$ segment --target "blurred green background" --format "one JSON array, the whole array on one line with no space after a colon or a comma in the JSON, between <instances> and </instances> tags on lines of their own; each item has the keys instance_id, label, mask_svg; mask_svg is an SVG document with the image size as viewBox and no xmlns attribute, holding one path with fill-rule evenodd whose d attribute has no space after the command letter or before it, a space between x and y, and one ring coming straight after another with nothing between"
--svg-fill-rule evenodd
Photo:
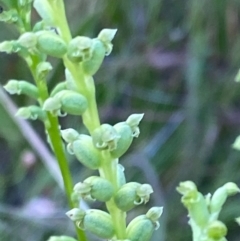
<instances>
[{"instance_id":1,"label":"blurred green background","mask_svg":"<svg viewBox=\"0 0 240 241\"><path fill-rule=\"evenodd\" d=\"M187 213L180 201L180 196L175 189L180 181L193 180L204 194L211 192L228 181L233 181L240 185L240 153L230 147L240 132L240 84L233 81L240 66L240 0L130 0L109 1L105 0L67 0L66 5L68 18L73 35L86 35L94 38L102 28L117 28L118 32L114 40L114 49L111 55L106 58L102 67L95 77L97 92L97 100L102 122L115 123L125 120L131 113L146 113L141 125L141 135L134 142L128 153L123 156L121 163L125 166L127 179L150 183L156 191L147 207L139 207L128 214L130 219L143 212L152 205L164 205L164 215L161 220L161 229L154 234L153 241L182 241L191 240L191 232L187 222ZM45 241L50 235L73 234L72 224L64 214L67 210L66 198L59 185L57 173L50 163L51 159L41 142L46 143L44 129L39 121L29 123L41 138L39 141L26 123L17 123L13 117L14 107L6 95L0 91L0 241ZM24 62L16 56L0 54L0 79L2 86L10 79L24 79L32 81L31 76ZM240 216L240 197L229 198L220 217L227 224L229 231L228 240L238 241L240 228L234 221L235 217ZM75 184L93 173L82 167L73 157L69 155L69 161ZM55 68L49 76L49 89L64 78L64 71L62 63L52 59ZM62 128L72 127L84 131L80 118L69 116L61 119ZM0 41L18 38L12 26L0 24ZM29 105L34 103L24 96L14 96L10 99L19 106ZM90 203L90 207L101 208L101 203ZM38 19L37 14L33 12L34 21Z\"/></svg>"}]
</instances>

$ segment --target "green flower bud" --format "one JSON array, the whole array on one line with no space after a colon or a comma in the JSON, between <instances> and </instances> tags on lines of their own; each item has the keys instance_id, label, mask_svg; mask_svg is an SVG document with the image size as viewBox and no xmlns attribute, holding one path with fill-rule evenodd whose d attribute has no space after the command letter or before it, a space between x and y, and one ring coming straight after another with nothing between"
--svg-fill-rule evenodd
<instances>
[{"instance_id":1,"label":"green flower bud","mask_svg":"<svg viewBox=\"0 0 240 241\"><path fill-rule=\"evenodd\" d=\"M180 182L179 186L176 189L178 192L184 196L184 198L192 199L196 199L198 194L198 191L196 185L191 181L186 181L184 182Z\"/></svg>"},{"instance_id":2,"label":"green flower bud","mask_svg":"<svg viewBox=\"0 0 240 241\"><path fill-rule=\"evenodd\" d=\"M127 118L126 123L131 127L132 131L134 137L138 137L140 133L139 127L138 126L144 115L145 114L133 114L131 115Z\"/></svg>"},{"instance_id":3,"label":"green flower bud","mask_svg":"<svg viewBox=\"0 0 240 241\"><path fill-rule=\"evenodd\" d=\"M35 33L31 32L26 32L22 34L17 41L19 45L20 44L23 47L29 49L35 48L35 47L37 43L37 37Z\"/></svg>"},{"instance_id":4,"label":"green flower bud","mask_svg":"<svg viewBox=\"0 0 240 241\"><path fill-rule=\"evenodd\" d=\"M118 164L117 167L117 181L118 187L120 187L124 185L125 183L126 185L126 180L124 172L125 168L120 164Z\"/></svg>"},{"instance_id":5,"label":"green flower bud","mask_svg":"<svg viewBox=\"0 0 240 241\"><path fill-rule=\"evenodd\" d=\"M85 229L89 231L99 237L104 239L108 239L112 238L115 234L114 228L111 216L107 213L100 210L92 209L86 211L86 214L83 220L83 221L78 223L79 228Z\"/></svg>"},{"instance_id":6,"label":"green flower bud","mask_svg":"<svg viewBox=\"0 0 240 241\"><path fill-rule=\"evenodd\" d=\"M64 140L68 143L71 143L77 140L78 138L79 140L80 135L77 131L71 128L67 128L69 129L61 130L61 135Z\"/></svg>"},{"instance_id":7,"label":"green flower bud","mask_svg":"<svg viewBox=\"0 0 240 241\"><path fill-rule=\"evenodd\" d=\"M47 120L46 119L46 113L38 106L37 106L31 105L33 106L23 107L21 108L17 111L16 116L18 116L25 119L30 119L34 120L39 119L43 121Z\"/></svg>"},{"instance_id":8,"label":"green flower bud","mask_svg":"<svg viewBox=\"0 0 240 241\"><path fill-rule=\"evenodd\" d=\"M127 238L132 241L149 241L151 238L152 234L155 230L159 228L159 222L157 221L160 217L162 213L162 207L153 207L148 211L146 215L142 215L137 217L131 221L127 227L126 231L127 235Z\"/></svg>"},{"instance_id":9,"label":"green flower bud","mask_svg":"<svg viewBox=\"0 0 240 241\"><path fill-rule=\"evenodd\" d=\"M186 181L180 183L179 187L177 187L177 191L184 196L180 199L184 205L188 210L190 218L192 218L195 222L195 223L201 227L205 227L208 222L209 217L210 215L208 209L207 201L201 193L197 191L197 188L195 184L191 181Z\"/></svg>"},{"instance_id":10,"label":"green flower bud","mask_svg":"<svg viewBox=\"0 0 240 241\"><path fill-rule=\"evenodd\" d=\"M54 96L59 92L63 90L66 90L67 88L66 82L61 82L59 83L55 86L51 92L50 96L53 97Z\"/></svg>"},{"instance_id":11,"label":"green flower bud","mask_svg":"<svg viewBox=\"0 0 240 241\"><path fill-rule=\"evenodd\" d=\"M47 75L48 75L48 74L52 69L52 65L48 62L42 62L38 64L37 67L37 75L38 79L45 80Z\"/></svg>"},{"instance_id":12,"label":"green flower bud","mask_svg":"<svg viewBox=\"0 0 240 241\"><path fill-rule=\"evenodd\" d=\"M43 104L43 110L51 112L53 115L58 116L62 116L61 113L60 109L61 107L61 103L59 99L58 98L50 97L48 99L47 98Z\"/></svg>"},{"instance_id":13,"label":"green flower bud","mask_svg":"<svg viewBox=\"0 0 240 241\"><path fill-rule=\"evenodd\" d=\"M74 187L74 192L78 193L82 198L95 201L96 200L100 201L105 202L109 201L113 195L114 191L114 189L111 183L107 180L103 178L96 176L92 176L86 179L85 179L83 183L77 183Z\"/></svg>"},{"instance_id":14,"label":"green flower bud","mask_svg":"<svg viewBox=\"0 0 240 241\"><path fill-rule=\"evenodd\" d=\"M87 108L87 102L86 98L82 95L76 92L69 90L63 90L58 92L55 96L51 97L50 97L45 101L43 105L43 109L50 112L55 115L63 116L61 113L60 109L66 113L74 115L80 115L84 113Z\"/></svg>"},{"instance_id":15,"label":"green flower bud","mask_svg":"<svg viewBox=\"0 0 240 241\"><path fill-rule=\"evenodd\" d=\"M79 93L69 90L63 90L58 93L58 94L53 97L55 98L59 98L60 96L61 105L61 109L65 112L72 115L82 115L86 110L88 106L87 100L84 96Z\"/></svg>"},{"instance_id":16,"label":"green flower bud","mask_svg":"<svg viewBox=\"0 0 240 241\"><path fill-rule=\"evenodd\" d=\"M207 229L207 233L208 237L215 240L219 240L227 235L227 229L226 225L223 222L216 220L214 221L208 225Z\"/></svg>"},{"instance_id":17,"label":"green flower bud","mask_svg":"<svg viewBox=\"0 0 240 241\"><path fill-rule=\"evenodd\" d=\"M159 227L159 223L150 219L145 215L142 215L135 218L128 224L126 232L127 232L127 238L132 241L149 241L151 238L154 231L155 230Z\"/></svg>"},{"instance_id":18,"label":"green flower bud","mask_svg":"<svg viewBox=\"0 0 240 241\"><path fill-rule=\"evenodd\" d=\"M69 59L73 62L79 62L89 60L92 56L92 48L93 40L87 37L83 36L79 36L73 39L69 42L67 55Z\"/></svg>"},{"instance_id":19,"label":"green flower bud","mask_svg":"<svg viewBox=\"0 0 240 241\"><path fill-rule=\"evenodd\" d=\"M13 41L4 41L0 43L0 52L7 52L5 53L9 54L14 52Z\"/></svg>"},{"instance_id":20,"label":"green flower bud","mask_svg":"<svg viewBox=\"0 0 240 241\"><path fill-rule=\"evenodd\" d=\"M77 208L74 208L72 209L65 214L71 219L71 220L75 222L80 221L82 221L86 214L86 212L82 210Z\"/></svg>"},{"instance_id":21,"label":"green flower bud","mask_svg":"<svg viewBox=\"0 0 240 241\"><path fill-rule=\"evenodd\" d=\"M239 188L238 187L235 183L229 182L224 185L216 190L213 195L210 202L210 212L212 213L216 213L217 216L221 210L224 203L225 203L228 196L234 195L239 192Z\"/></svg>"},{"instance_id":22,"label":"green flower bud","mask_svg":"<svg viewBox=\"0 0 240 241\"><path fill-rule=\"evenodd\" d=\"M16 94L21 95L19 94L24 94L35 99L37 99L39 97L39 93L38 88L34 85L26 81L10 80L9 80L7 84L4 87L6 91L10 94Z\"/></svg>"},{"instance_id":23,"label":"green flower bud","mask_svg":"<svg viewBox=\"0 0 240 241\"><path fill-rule=\"evenodd\" d=\"M149 201L150 195L153 191L152 187L148 184L140 184L135 182L131 182L125 184L119 189L114 198L115 203L117 207L123 211L128 211L132 209L135 205L139 205L143 203L145 204Z\"/></svg>"},{"instance_id":24,"label":"green flower bud","mask_svg":"<svg viewBox=\"0 0 240 241\"><path fill-rule=\"evenodd\" d=\"M132 130L129 125L127 125L124 121L113 126L117 133L120 137L117 142L117 146L114 150L110 151L111 156L114 158L118 158L120 157L127 151L131 144L133 139Z\"/></svg>"},{"instance_id":25,"label":"green flower bud","mask_svg":"<svg viewBox=\"0 0 240 241\"><path fill-rule=\"evenodd\" d=\"M46 31L40 31L42 32L38 32L37 45L38 49L44 53L51 56L59 58L63 57L66 54L67 50L67 46L63 39L59 36L52 32Z\"/></svg>"},{"instance_id":26,"label":"green flower bud","mask_svg":"<svg viewBox=\"0 0 240 241\"><path fill-rule=\"evenodd\" d=\"M100 162L99 152L97 150L93 145L91 136L86 135L80 135L78 140L75 141L69 146L68 151L70 148L75 155L78 160L84 165L90 169L94 170L98 169L101 163Z\"/></svg>"},{"instance_id":27,"label":"green flower bud","mask_svg":"<svg viewBox=\"0 0 240 241\"><path fill-rule=\"evenodd\" d=\"M152 223L149 219L145 218L145 219L140 220L133 226L130 227L132 228L127 228L127 238L132 241L148 241L150 240L155 229L154 223Z\"/></svg>"},{"instance_id":28,"label":"green flower bud","mask_svg":"<svg viewBox=\"0 0 240 241\"><path fill-rule=\"evenodd\" d=\"M50 241L77 241L77 240L71 237L67 236L52 236L47 240Z\"/></svg>"},{"instance_id":29,"label":"green flower bud","mask_svg":"<svg viewBox=\"0 0 240 241\"><path fill-rule=\"evenodd\" d=\"M101 65L104 59L105 55L105 49L104 45L101 41L97 39L93 39L92 47L91 51L91 58L88 60L82 62L82 66L85 73L85 74L93 76L91 75L93 75L97 72ZM89 57L90 55L90 54L88 55Z\"/></svg>"},{"instance_id":30,"label":"green flower bud","mask_svg":"<svg viewBox=\"0 0 240 241\"><path fill-rule=\"evenodd\" d=\"M108 124L102 124L99 128L95 129L92 134L93 142L94 146L99 149L108 149L111 151L117 148L117 142L119 138L119 136L117 132L114 128L114 127Z\"/></svg>"},{"instance_id":31,"label":"green flower bud","mask_svg":"<svg viewBox=\"0 0 240 241\"><path fill-rule=\"evenodd\" d=\"M153 222L158 222L158 220L162 214L163 212L163 207L153 207L151 208L150 208L146 214L147 219L148 218Z\"/></svg>"},{"instance_id":32,"label":"green flower bud","mask_svg":"<svg viewBox=\"0 0 240 241\"><path fill-rule=\"evenodd\" d=\"M236 184L232 182L229 182L227 183L223 186L225 189L229 197L230 196L234 195L240 192L240 190Z\"/></svg>"},{"instance_id":33,"label":"green flower bud","mask_svg":"<svg viewBox=\"0 0 240 241\"><path fill-rule=\"evenodd\" d=\"M111 53L113 46L111 42L113 39L117 31L117 29L104 29L99 33L98 38L98 39L102 41L104 45L105 49L105 55L107 55L107 56Z\"/></svg>"},{"instance_id":34,"label":"green flower bud","mask_svg":"<svg viewBox=\"0 0 240 241\"><path fill-rule=\"evenodd\" d=\"M117 29L104 29L102 30L101 30L97 38L101 40L103 42L111 42L115 36L116 35Z\"/></svg>"}]
</instances>

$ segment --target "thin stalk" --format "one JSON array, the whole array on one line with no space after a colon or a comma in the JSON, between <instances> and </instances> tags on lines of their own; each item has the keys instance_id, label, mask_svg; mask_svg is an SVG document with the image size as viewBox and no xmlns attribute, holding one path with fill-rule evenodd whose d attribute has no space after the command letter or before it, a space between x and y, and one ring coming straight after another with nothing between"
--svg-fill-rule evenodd
<instances>
[{"instance_id":1,"label":"thin stalk","mask_svg":"<svg viewBox=\"0 0 240 241\"><path fill-rule=\"evenodd\" d=\"M126 239L126 212L124 212L117 208L113 199L112 199L107 202L106 201L106 206L112 218L114 227L115 227L116 235L118 239ZM117 183L117 168L118 160L112 160L106 157L106 155L102 155L102 162L103 164L99 171L100 176L106 179L112 183L114 188L115 192L119 189L119 187Z\"/></svg>"},{"instance_id":2,"label":"thin stalk","mask_svg":"<svg viewBox=\"0 0 240 241\"><path fill-rule=\"evenodd\" d=\"M70 171L69 169L60 134L58 118L54 116L48 112L47 115L47 119L44 124L46 131L49 136L52 147L55 155L57 159L63 180L65 192L67 197L68 204L71 209L75 207L74 203L71 198L73 188L73 184ZM45 79L39 79L37 75L37 66L42 60L37 55L33 55L25 59L31 72L39 91L39 103L41 107L44 102L49 96L47 84ZM24 26L23 30L19 28L19 32L22 33L27 32L31 30L30 9L29 10L27 16L22 16ZM85 233L81 230L75 226L77 237L79 241L87 241ZM66 37L65 41L71 40L71 35L68 26L64 31ZM63 17L65 15L64 5L62 1L62 5L58 5L59 10L63 12ZM58 19L61 24L67 18L61 19L61 14L58 14ZM29 3L29 9L31 6ZM20 11L21 14L21 8Z\"/></svg>"},{"instance_id":3,"label":"thin stalk","mask_svg":"<svg viewBox=\"0 0 240 241\"><path fill-rule=\"evenodd\" d=\"M63 59L65 67L70 71L80 93L84 94L87 99L88 103L88 107L82 117L83 118L83 122L90 134L98 127L100 126L100 122L98 110L96 102L95 91L95 85L92 76L85 75L82 69L81 64L76 64L69 61L67 57L64 57ZM112 199L106 203L107 208L112 218L115 229L117 239L126 239L126 213L117 208L113 199ZM116 192L119 188L117 185L117 166L118 162L109 158L108 157L106 162L106 157L102 155L102 166L99 170L100 175L110 181L114 186ZM58 24L57 26L60 31L62 36L65 41L70 41L71 37L68 24L66 17L63 1L61 1L61 21L58 21L58 16L55 17L55 19Z\"/></svg>"},{"instance_id":4,"label":"thin stalk","mask_svg":"<svg viewBox=\"0 0 240 241\"><path fill-rule=\"evenodd\" d=\"M49 136L52 147L57 160L59 165L63 180L66 196L67 196L68 204L70 208L74 208L75 206L72 200L71 201L71 196L73 188L73 184L65 153L63 147L61 138L59 130L59 123L57 117L53 116L52 114L48 112L47 117L47 121L45 121L45 128ZM30 62L27 61L29 68L30 69L37 86L39 90L39 99L40 105L49 97L48 90L46 83L46 81L42 79L39 79L36 74L36 68L40 61L39 60L36 56L32 56ZM78 229L75 225L77 236L79 241L86 241L85 233L82 230Z\"/></svg>"}]
</instances>

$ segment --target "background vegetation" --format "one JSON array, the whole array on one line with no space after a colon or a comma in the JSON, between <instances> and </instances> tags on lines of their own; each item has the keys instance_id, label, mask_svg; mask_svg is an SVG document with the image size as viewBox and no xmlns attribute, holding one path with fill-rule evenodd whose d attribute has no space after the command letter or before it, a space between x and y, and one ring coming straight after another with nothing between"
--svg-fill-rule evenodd
<instances>
[{"instance_id":1,"label":"background vegetation","mask_svg":"<svg viewBox=\"0 0 240 241\"><path fill-rule=\"evenodd\" d=\"M240 153L230 148L240 130L240 85L233 81L240 65L240 0L156 0L146 1L68 0L66 6L72 31L76 35L86 35L94 38L102 28L117 28L118 32L114 42L114 51L105 61L103 66L96 75L97 96L102 122L116 123L124 120L132 113L146 113L141 125L141 134L129 151L122 159L121 163L125 166L127 179L150 183L155 189L151 205L164 205L164 215L161 220L161 228L152 241L182 241L191 240L191 233L187 223L186 211L180 203L180 195L174 190L179 182L190 179L196 182L200 190L204 193L212 192L227 181L233 181L240 185ZM58 174L52 166L51 157L25 122L18 123L12 115L14 108L4 92L0 91L0 175L0 241L45 241L50 234L72 234L72 224L64 214L67 209L65 196L58 184ZM24 79L32 81L30 74L22 60L15 56L0 55L0 81L3 86L8 79ZM221 220L225 221L229 229L228 240L233 241L239 240L239 226L234 222L234 218L240 215L240 196L229 199L221 216ZM91 173L69 157L73 177L75 182L82 180ZM54 59L55 68L49 79L50 89L64 78L63 65ZM80 130L83 126L80 119L70 116L61 120L63 128L74 127ZM1 24L0 41L17 37L16 31L10 26ZM31 123L43 142L46 143L43 127L38 121ZM31 100L23 96L17 97L13 96L12 100L19 106L32 104ZM145 207L141 207L129 214L129 219L144 211ZM100 203L94 203L90 206L100 208ZM37 15L33 12L33 18L37 20Z\"/></svg>"}]
</instances>

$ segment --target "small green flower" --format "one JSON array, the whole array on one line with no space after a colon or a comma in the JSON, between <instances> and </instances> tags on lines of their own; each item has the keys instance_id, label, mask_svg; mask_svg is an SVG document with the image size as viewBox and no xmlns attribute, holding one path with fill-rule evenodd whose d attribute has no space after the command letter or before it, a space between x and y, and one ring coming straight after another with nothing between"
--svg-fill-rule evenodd
<instances>
[{"instance_id":1,"label":"small green flower","mask_svg":"<svg viewBox=\"0 0 240 241\"><path fill-rule=\"evenodd\" d=\"M83 198L87 200L91 200L93 201L97 200L100 201L105 202L109 201L112 197L114 192L114 189L111 183L107 180L101 177L96 176L92 176L82 181L84 182L77 183L74 187L74 192L77 193Z\"/></svg>"},{"instance_id":2,"label":"small green flower","mask_svg":"<svg viewBox=\"0 0 240 241\"><path fill-rule=\"evenodd\" d=\"M38 88L34 85L26 81L17 80L11 79L13 80L9 80L7 84L4 87L6 91L10 94L16 94L21 95L19 94L24 94L32 98L37 99L39 98L39 93Z\"/></svg>"},{"instance_id":3,"label":"small green flower","mask_svg":"<svg viewBox=\"0 0 240 241\"><path fill-rule=\"evenodd\" d=\"M39 31L41 32L37 32L37 48L41 51L46 54L54 57L61 58L67 53L67 46L63 39L58 35L52 32L48 31Z\"/></svg>"}]
</instances>

